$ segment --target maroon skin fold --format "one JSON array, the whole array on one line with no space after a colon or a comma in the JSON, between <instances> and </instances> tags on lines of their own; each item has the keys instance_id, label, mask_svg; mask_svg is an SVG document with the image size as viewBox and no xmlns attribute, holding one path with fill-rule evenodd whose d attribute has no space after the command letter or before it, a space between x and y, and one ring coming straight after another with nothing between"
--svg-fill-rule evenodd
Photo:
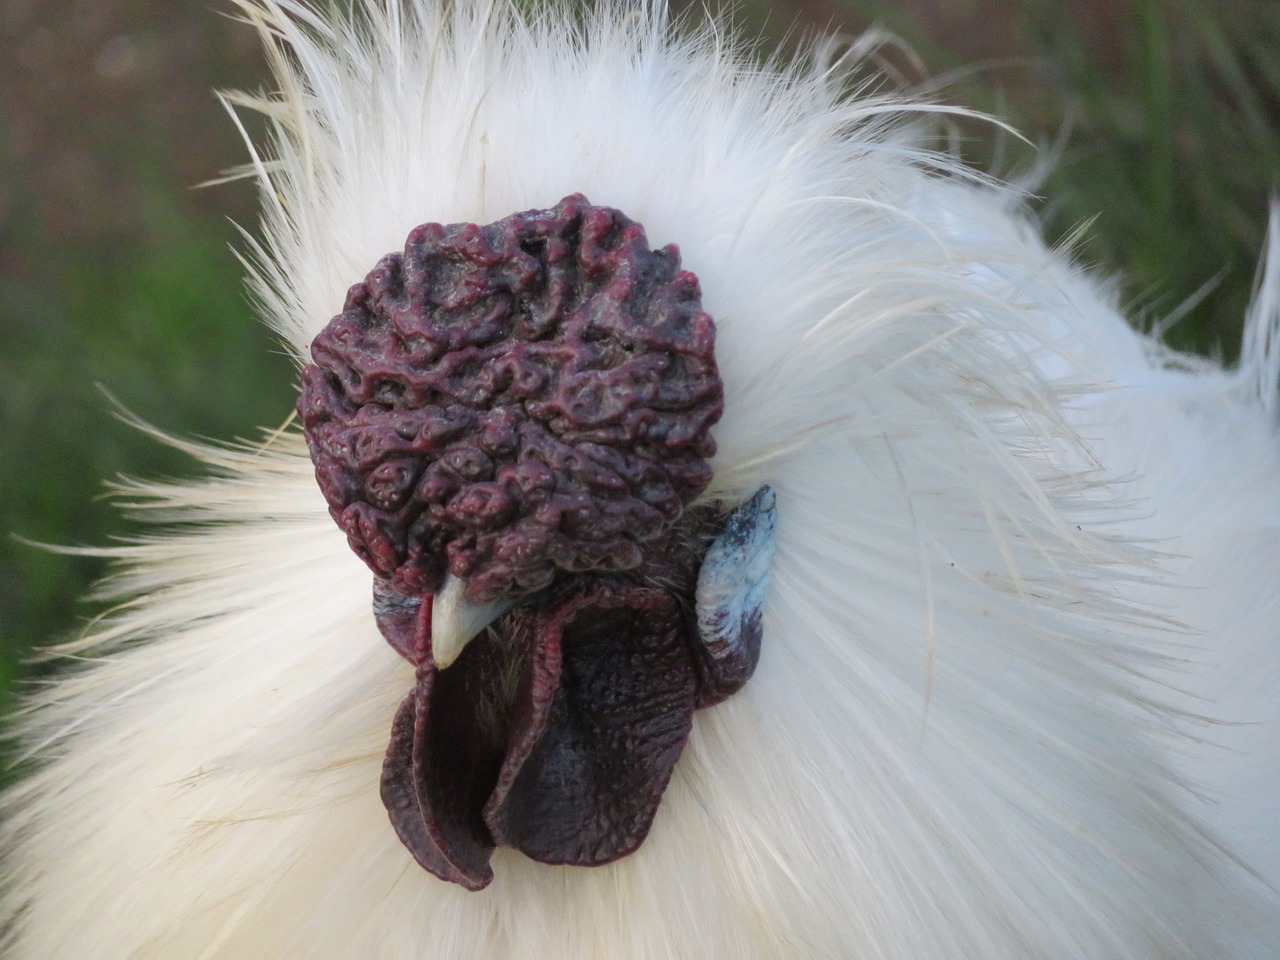
<instances>
[{"instance_id":1,"label":"maroon skin fold","mask_svg":"<svg viewBox=\"0 0 1280 960\"><path fill-rule=\"evenodd\" d=\"M611 862L636 850L645 839L662 796L691 730L696 684L690 649L692 626L675 597L664 591L596 579L543 613L533 654L527 661L516 705L513 735L496 785L483 814L497 844L514 847L539 862L588 866Z\"/></svg>"},{"instance_id":2,"label":"maroon skin fold","mask_svg":"<svg viewBox=\"0 0 1280 960\"><path fill-rule=\"evenodd\" d=\"M445 675L437 670L430 646L431 601L419 603L409 658L417 664L416 686L398 707L383 768L380 793L396 833L421 866L438 877L477 891L493 880L488 864L493 845L481 820L472 814L477 787L486 795L487 767L495 767L501 756L496 744L485 744L481 727L475 723L465 697L469 670L465 667L444 683ZM390 644L404 655L403 603L377 619ZM375 587L375 598L386 598L386 588ZM454 741L452 735L459 733L462 739Z\"/></svg>"},{"instance_id":3,"label":"maroon skin fold","mask_svg":"<svg viewBox=\"0 0 1280 960\"><path fill-rule=\"evenodd\" d=\"M483 716L495 694L491 678L501 675L502 646L483 636L467 647L448 671L438 671L432 654L430 640L431 602L421 603L411 658L417 663L416 685L398 709L383 769L381 795L397 833L418 862L431 873L472 890L483 889L493 878L488 862L495 845L479 813L490 793L503 759L504 729ZM389 642L399 651L401 638Z\"/></svg>"},{"instance_id":4,"label":"maroon skin fold","mask_svg":"<svg viewBox=\"0 0 1280 960\"><path fill-rule=\"evenodd\" d=\"M492 880L489 860L495 846L510 846L541 862L585 866L606 864L634 852L643 842L690 733L694 709L740 685L755 666L758 643L710 656L697 632L691 599L701 557L722 519L705 507L687 512L669 534L652 544L640 569L613 575L566 575L557 586L523 603L470 642L448 670L438 671L430 646L431 601L399 596L385 581L375 583L375 618L388 643L417 667L416 684L397 712L382 776L382 798L399 837L421 866L442 879L479 891Z\"/></svg>"},{"instance_id":5,"label":"maroon skin fold","mask_svg":"<svg viewBox=\"0 0 1280 960\"><path fill-rule=\"evenodd\" d=\"M422 761L422 746L429 742L427 701L421 684L401 703L393 723L391 740L384 761L381 785L381 797L393 827L401 841L423 868L443 880L456 883L471 891L481 890L491 882L493 875L488 865L492 844L467 842L467 833L439 816L441 811L432 805L426 786L430 783L430 775Z\"/></svg>"},{"instance_id":6,"label":"maroon skin fold","mask_svg":"<svg viewBox=\"0 0 1280 960\"><path fill-rule=\"evenodd\" d=\"M424 789L429 776L423 768L423 746L429 743L429 705L436 671L430 648L431 603L405 598L396 599L385 583L375 581L375 619L388 642L403 656L418 664L417 683L397 709L383 766L380 794L396 833L420 865L438 877L473 890L482 889L493 877L487 867L488 853L477 859L474 849L458 851L440 828L429 790ZM405 612L412 606L416 612L412 622L407 622ZM406 627L414 630L406 637Z\"/></svg>"}]
</instances>

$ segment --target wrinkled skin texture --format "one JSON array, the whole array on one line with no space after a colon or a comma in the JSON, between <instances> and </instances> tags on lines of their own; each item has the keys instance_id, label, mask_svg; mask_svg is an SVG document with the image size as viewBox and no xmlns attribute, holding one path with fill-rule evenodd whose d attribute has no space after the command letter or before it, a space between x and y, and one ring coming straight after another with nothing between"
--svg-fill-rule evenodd
<instances>
[{"instance_id":1,"label":"wrinkled skin texture","mask_svg":"<svg viewBox=\"0 0 1280 960\"><path fill-rule=\"evenodd\" d=\"M424 224L349 291L343 311L315 338L298 405L320 487L354 551L374 570L374 617L387 642L416 669L414 686L395 714L380 791L396 832L423 868L474 891L489 884L494 846L512 846L537 861L588 866L612 862L643 843L692 725L692 712L732 694L748 680L759 658L761 589L772 551L773 499L767 488L730 516L716 506L690 506L711 480L712 427L724 408L714 357L714 323L700 308L697 278L680 268L675 246L652 251L639 224L575 195L549 210L518 213L487 226ZM475 604L499 601L506 611L441 670L432 647L432 606L447 573Z\"/></svg>"},{"instance_id":2,"label":"wrinkled skin texture","mask_svg":"<svg viewBox=\"0 0 1280 960\"><path fill-rule=\"evenodd\" d=\"M344 308L314 340L298 406L321 489L356 553L401 595L416 595L437 590L446 571L466 582L468 598L479 601L531 593L549 585L558 571L621 570L639 565L641 545L660 535L709 484L714 443L709 432L723 410L722 387L714 360L714 323L701 309L697 277L681 268L675 246L651 251L643 229L620 213L573 196L552 209L516 214L492 224L421 225L410 234L403 253L389 254L348 294Z\"/></svg>"},{"instance_id":3,"label":"wrinkled skin texture","mask_svg":"<svg viewBox=\"0 0 1280 960\"><path fill-rule=\"evenodd\" d=\"M633 852L644 839L688 734L701 689L709 685L700 673L696 615L691 603L700 562L722 518L707 509L696 509L648 549L640 568L616 574L567 576L501 618L467 646L454 664L439 672L431 654L429 600L420 604L414 618L384 614L377 621L389 643L417 666L415 686L399 710L384 768L382 794L397 832L422 865L436 875L477 890L492 880L487 860L495 845L512 846L540 862L598 866ZM717 676L709 686L738 688L754 669L759 637L725 659L737 682Z\"/></svg>"}]
</instances>

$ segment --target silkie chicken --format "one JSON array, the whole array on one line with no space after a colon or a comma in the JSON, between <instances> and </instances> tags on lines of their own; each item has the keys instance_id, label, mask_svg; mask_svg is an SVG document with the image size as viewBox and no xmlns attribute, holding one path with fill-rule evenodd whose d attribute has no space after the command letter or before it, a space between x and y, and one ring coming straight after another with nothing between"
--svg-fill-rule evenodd
<instances>
[{"instance_id":1,"label":"silkie chicken","mask_svg":"<svg viewBox=\"0 0 1280 960\"><path fill-rule=\"evenodd\" d=\"M494 0L373 0L315 8L299 0L241 0L268 46L279 92L232 101L267 117L270 141L250 150L265 209L260 239L245 239L256 297L301 369L297 424L260 445L183 445L211 468L208 480L132 486L136 505L173 529L114 549L116 607L64 652L76 663L30 699L19 733L37 768L4 799L2 949L8 960L953 960L1259 960L1280 954L1280 432L1280 248L1273 229L1237 369L1176 355L1124 323L1110 290L1042 242L1018 192L929 147L942 108L858 80L865 45L819 44L797 60L760 66L718 21L680 32L641 0L573 11Z\"/></svg>"}]
</instances>

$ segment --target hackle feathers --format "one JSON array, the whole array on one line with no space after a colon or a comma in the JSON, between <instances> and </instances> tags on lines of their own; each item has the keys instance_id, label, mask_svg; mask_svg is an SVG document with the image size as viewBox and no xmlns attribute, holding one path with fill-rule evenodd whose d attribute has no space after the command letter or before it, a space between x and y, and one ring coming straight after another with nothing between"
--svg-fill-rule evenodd
<instances>
[{"instance_id":1,"label":"hackle feathers","mask_svg":"<svg viewBox=\"0 0 1280 960\"><path fill-rule=\"evenodd\" d=\"M291 430L261 446L188 447L213 473L202 482L129 485L130 508L172 528L110 551L119 565L103 596L119 604L65 651L75 664L30 699L22 739L41 765L5 799L4 956L15 958L601 959L1262 958L1280 949L1280 842L1273 827L1280 788L1280 600L1266 573L1280 568L1280 452L1275 423L1280 244L1274 238L1240 370L1177 363L1124 325L1106 289L1039 242L1017 195L930 148L934 107L859 81L857 52L759 67L718 23L676 32L657 9L604 2L573 20L541 5L519 14L502 3L358 2L354 13L284 0L242 0L269 47L278 91L229 101L267 116L272 134L251 156L265 211L260 241L245 237L257 300L298 362L352 284L420 222L490 221L579 191L642 222L654 244L677 243L715 321L726 400L709 498L739 499L767 481L778 493L778 542L758 674L737 697L701 714L646 845L630 858L593 870L541 866L501 850L492 887L470 895L420 872L390 830L376 790L389 721L412 672L376 634L367 573L328 518L300 438Z\"/></svg>"}]
</instances>

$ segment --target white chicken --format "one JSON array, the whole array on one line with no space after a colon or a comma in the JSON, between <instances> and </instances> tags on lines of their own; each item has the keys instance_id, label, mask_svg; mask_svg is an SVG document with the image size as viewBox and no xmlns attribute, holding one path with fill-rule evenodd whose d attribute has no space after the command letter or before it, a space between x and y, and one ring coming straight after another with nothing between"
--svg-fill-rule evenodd
<instances>
[{"instance_id":1,"label":"white chicken","mask_svg":"<svg viewBox=\"0 0 1280 960\"><path fill-rule=\"evenodd\" d=\"M1280 957L1280 386L1280 245L1274 229L1237 370L1172 354L1126 325L1107 290L1041 241L1017 193L928 148L931 106L856 84L860 49L823 45L792 65L757 66L717 23L679 34L657 7L603 1L578 15L504 1L358 0L353 10L292 0L242 0L270 48L279 94L235 101L266 115L273 136L251 156L265 206L262 242L245 241L265 316L303 366L302 424L257 447L183 445L215 471L205 482L134 485L136 506L171 529L115 549L114 609L66 653L78 662L30 700L21 735L40 766L4 799L2 949L9 960L812 960L1238 960Z\"/></svg>"}]
</instances>

